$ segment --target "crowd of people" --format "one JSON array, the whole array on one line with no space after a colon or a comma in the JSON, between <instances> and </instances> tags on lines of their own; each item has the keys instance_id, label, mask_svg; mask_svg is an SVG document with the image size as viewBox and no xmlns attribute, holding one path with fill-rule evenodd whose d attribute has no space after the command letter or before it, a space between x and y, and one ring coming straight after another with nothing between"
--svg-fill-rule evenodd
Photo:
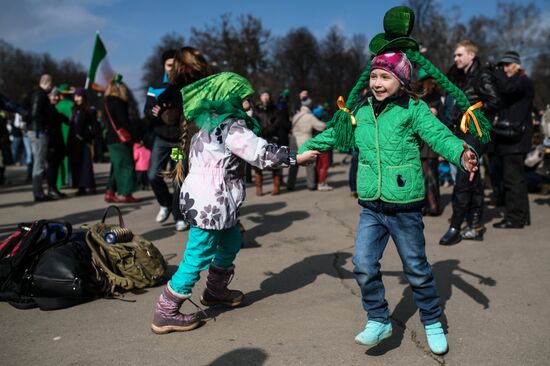
<instances>
[{"instance_id":1,"label":"crowd of people","mask_svg":"<svg viewBox=\"0 0 550 366\"><path fill-rule=\"evenodd\" d=\"M306 189L323 192L333 190L326 180L334 147L351 155L349 178L351 194L362 207L356 239L354 270L369 321L354 341L371 347L391 335L392 329L379 263L391 235L396 245L426 332L430 349L437 355L449 350L440 320L443 314L430 265L426 257L422 215L442 215L440 186L453 186L451 223L438 244L452 245L464 240L483 241L486 230L483 212L486 204L485 188L491 187L490 204L503 207L503 219L493 224L496 229L520 229L531 224L528 191L547 190L550 182L550 106L539 121L533 114L534 87L521 65L521 55L511 50L500 56L495 66L482 62L474 41L459 41L454 50L454 63L445 76L436 68L421 67L416 76L411 61L424 63L415 40L408 38L413 26L407 26L408 34L388 33L387 37L375 37L369 46L373 58L335 117L325 103L314 103L307 87L297 92L295 105L288 90L279 93L276 102L271 91L261 87L257 102L253 101L253 88L245 78L229 72L213 73L201 51L191 47L167 50L162 55L163 76L147 92L145 128L129 118L128 90L119 74L110 82L102 97L92 107L85 89L56 86L46 73L20 105L2 97L1 108L15 114L2 138L3 152L11 151L13 159L28 166L34 202L49 201L67 196L58 188L67 186L76 189L76 195L95 194L97 188L94 176L94 140L100 135L106 144L111 166L103 200L112 203L131 203L139 201L133 194L137 189L151 186L160 208L155 221L164 223L172 214L177 231L190 230L184 257L157 302L151 329L157 333L191 330L199 325L197 314L183 314L178 310L189 297L201 271L209 271L201 302L207 306L218 304L237 306L243 301L243 292L226 288L234 273L233 262L243 243L237 215L244 200L247 180L255 185L256 196L264 195L264 170L269 169L272 180L271 195L295 190L298 165L306 166ZM476 110L492 124L491 141L487 143L475 117L475 134L463 116ZM398 6L395 19L412 19L404 8ZM3 153L2 170L9 161ZM43 178L47 176L47 192L43 188Z\"/></svg>"},{"instance_id":2,"label":"crowd of people","mask_svg":"<svg viewBox=\"0 0 550 366\"><path fill-rule=\"evenodd\" d=\"M181 76L170 76L177 50L171 49L162 53L162 64L165 72L159 83L148 87L144 111L145 119L138 121L129 119L129 90L118 73L98 99L96 92L72 87L65 84L56 87L48 74L42 75L36 86L18 103L3 97L9 117L3 118L3 152L2 183L4 174L4 166L12 164L28 166L27 182L32 182L34 202L50 201L68 197L60 188L76 188L76 196L97 193L93 162L101 162L105 151L111 164L109 176L105 189L104 200L110 203L131 203L139 201L133 194L138 189L152 189L160 207L155 221L162 223L172 216L177 230L182 231L189 228L179 209L178 185L166 175L176 166L171 153L180 146L182 130L177 115L162 115L165 109L174 110L180 108L177 97L182 86L190 81ZM291 146L295 150L316 133L324 130L330 117L327 105L314 105L307 89L300 90L297 104L290 106L290 91L286 89L280 93L276 102L272 101L272 93L266 88L260 90L257 104L252 98L246 100L242 108L261 125L261 137L272 143ZM325 182L332 154L322 153L315 164L307 166L307 188L311 190L328 191L333 189ZM257 196L263 195L264 183L262 170L246 165L247 182L255 182ZM273 186L270 194L279 195L284 181L283 169L270 169ZM291 192L296 186L297 167L292 166L289 170L285 188ZM47 177L47 191L44 191L43 180ZM89 103L90 96L94 96L94 103Z\"/></svg>"}]
</instances>

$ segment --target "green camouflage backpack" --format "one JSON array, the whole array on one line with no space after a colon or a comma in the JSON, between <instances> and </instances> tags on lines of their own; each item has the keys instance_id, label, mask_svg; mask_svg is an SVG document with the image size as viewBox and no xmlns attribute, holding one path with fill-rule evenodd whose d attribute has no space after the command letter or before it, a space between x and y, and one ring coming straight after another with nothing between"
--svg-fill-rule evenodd
<instances>
[{"instance_id":1,"label":"green camouflage backpack","mask_svg":"<svg viewBox=\"0 0 550 366\"><path fill-rule=\"evenodd\" d=\"M93 225L86 234L86 242L92 253L92 260L97 269L105 273L109 280L111 287L109 295L117 294L121 291L155 286L163 281L163 276L168 265L161 253L152 243L141 236L134 234L125 227L120 209L116 206L109 206L106 210L101 221ZM118 211L119 225L106 224L105 219L108 212L112 207Z\"/></svg>"}]
</instances>

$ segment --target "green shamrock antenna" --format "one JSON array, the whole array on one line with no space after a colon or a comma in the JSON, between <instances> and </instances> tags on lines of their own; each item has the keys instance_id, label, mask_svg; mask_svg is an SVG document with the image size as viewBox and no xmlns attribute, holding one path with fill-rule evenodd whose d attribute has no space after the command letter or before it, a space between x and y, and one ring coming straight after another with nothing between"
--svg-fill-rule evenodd
<instances>
[{"instance_id":1,"label":"green shamrock antenna","mask_svg":"<svg viewBox=\"0 0 550 366\"><path fill-rule=\"evenodd\" d=\"M468 130L473 134L477 135L481 142L485 143L490 141L489 133L491 124L479 109L483 103L477 103L472 106L463 92L457 87L436 67L427 59L420 54L417 41L410 37L414 24L414 12L406 6L398 6L388 10L383 18L384 32L378 34L369 42L369 49L372 55L377 55L390 50L397 50L405 53L409 60L417 64L440 85L448 93L453 96L459 106L464 113L461 123L461 129L464 133ZM341 151L349 151L355 147L353 132L355 125L355 119L352 111L362 93L368 86L370 74L370 60L344 103L343 97L338 98L338 105L339 109L334 115L328 126L334 128L335 148ZM474 121L472 125L469 120Z\"/></svg>"}]
</instances>

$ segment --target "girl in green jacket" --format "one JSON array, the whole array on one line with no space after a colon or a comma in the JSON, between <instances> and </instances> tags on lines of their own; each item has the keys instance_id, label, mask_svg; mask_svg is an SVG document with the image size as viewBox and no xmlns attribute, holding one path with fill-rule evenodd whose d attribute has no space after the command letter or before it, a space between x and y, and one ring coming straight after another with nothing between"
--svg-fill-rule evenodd
<instances>
[{"instance_id":1,"label":"girl in green jacket","mask_svg":"<svg viewBox=\"0 0 550 366\"><path fill-rule=\"evenodd\" d=\"M440 320L442 313L431 267L426 257L421 209L424 201L424 187L419 150L420 141L424 140L432 149L452 163L472 173L478 169L476 156L463 141L455 137L430 111L427 105L410 89L411 65L405 54L399 51L384 51L372 59L370 69L363 74L354 90L363 90L370 86L370 93L356 104L352 111L342 108L353 117L355 126L352 133L354 145L359 149L359 164L357 180L357 191L360 204L363 208L360 216L353 262L356 279L361 289L363 306L368 316L366 327L354 338L357 343L372 347L393 334L379 263L390 236L394 241L403 264L404 273L412 288L416 304L420 310L420 317L425 327L429 348L436 354L444 354L449 349ZM323 151L340 144L341 131L334 126L305 143L299 151L314 150Z\"/></svg>"}]
</instances>

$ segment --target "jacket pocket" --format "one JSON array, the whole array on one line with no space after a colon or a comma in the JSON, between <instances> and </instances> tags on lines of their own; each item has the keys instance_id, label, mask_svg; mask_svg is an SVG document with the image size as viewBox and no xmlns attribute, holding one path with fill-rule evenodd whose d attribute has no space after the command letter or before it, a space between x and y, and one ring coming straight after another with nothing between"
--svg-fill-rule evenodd
<instances>
[{"instance_id":1,"label":"jacket pocket","mask_svg":"<svg viewBox=\"0 0 550 366\"><path fill-rule=\"evenodd\" d=\"M383 196L388 200L395 202L409 202L424 196L424 188L421 168L416 166L413 164L405 164L407 165L393 166L389 166L384 169L382 180Z\"/></svg>"},{"instance_id":2,"label":"jacket pocket","mask_svg":"<svg viewBox=\"0 0 550 366\"><path fill-rule=\"evenodd\" d=\"M374 170L373 166L366 163L358 162L357 183L357 193L359 198L366 199L371 199L375 197L377 193L378 187L378 180L377 175Z\"/></svg>"}]
</instances>

